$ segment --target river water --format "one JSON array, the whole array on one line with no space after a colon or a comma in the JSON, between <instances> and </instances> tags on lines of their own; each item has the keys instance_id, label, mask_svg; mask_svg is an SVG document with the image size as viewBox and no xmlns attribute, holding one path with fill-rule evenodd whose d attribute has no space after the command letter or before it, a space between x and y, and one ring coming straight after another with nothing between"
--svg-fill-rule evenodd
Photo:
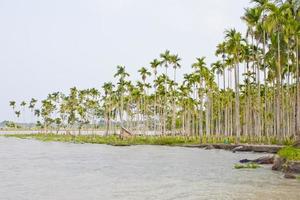
<instances>
[{"instance_id":1,"label":"river water","mask_svg":"<svg viewBox=\"0 0 300 200\"><path fill-rule=\"evenodd\" d=\"M55 142L38 142L40 141L0 137L0 199L7 200L107 200L123 199L136 200L149 199L147 200L200 199L269 199L300 200L300 181L283 179L281 173L271 171L269 166L253 170L239 170L233 169L234 164L244 158L252 159L264 155L251 153L233 153L221 150L207 150L175 147L149 146L116 147L104 145L59 143Z\"/></svg>"}]
</instances>

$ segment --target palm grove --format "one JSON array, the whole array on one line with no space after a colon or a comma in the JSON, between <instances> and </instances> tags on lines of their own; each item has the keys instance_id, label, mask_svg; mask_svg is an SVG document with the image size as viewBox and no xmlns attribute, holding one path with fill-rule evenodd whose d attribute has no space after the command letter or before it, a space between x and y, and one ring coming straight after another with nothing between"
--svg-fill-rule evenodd
<instances>
[{"instance_id":1,"label":"palm grove","mask_svg":"<svg viewBox=\"0 0 300 200\"><path fill-rule=\"evenodd\" d=\"M234 137L239 141L240 137L259 138L275 138L282 140L295 137L300 135L299 41L300 31L300 0L275 1L265 0L251 0L251 7L245 9L245 13L242 19L247 25L247 34L243 35L234 29L229 29L225 31L224 41L217 45L216 52L217 61L208 66L204 57L197 58L192 65L192 72L184 75L183 81L178 81L176 72L181 66L181 58L167 50L161 54L149 64L148 68L143 67L138 71L142 80L135 82L129 81L129 76L124 66L117 66L116 83L106 82L100 90L94 88L83 90L71 88L69 94L57 93L49 94L47 98L41 102L40 108L36 108L37 100L33 99L29 102L21 102L20 109L16 109L16 101L9 102L18 118L20 117L22 108L28 107L38 119L37 125L46 130L52 128L68 130L75 127L80 130L85 127L93 127L101 120L105 122L105 134L115 133L119 127L124 127L133 132L141 134L178 135L204 137L214 136L219 137Z\"/></svg>"}]
</instances>

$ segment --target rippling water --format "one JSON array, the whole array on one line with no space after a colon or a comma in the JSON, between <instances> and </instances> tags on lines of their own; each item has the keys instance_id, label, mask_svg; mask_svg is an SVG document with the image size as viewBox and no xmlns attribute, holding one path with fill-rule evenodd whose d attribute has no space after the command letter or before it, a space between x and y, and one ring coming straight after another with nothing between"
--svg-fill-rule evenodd
<instances>
[{"instance_id":1,"label":"rippling water","mask_svg":"<svg viewBox=\"0 0 300 200\"><path fill-rule=\"evenodd\" d=\"M174 147L148 146L116 147L103 145L58 143L54 142L44 143L39 141L0 137L0 200L83 200L106 199L110 200L119 199L141 200L146 199L152 200L193 199L280 199L288 200L300 199L300 180L287 180L283 178L281 173L271 171L268 167L252 170L239 170L233 169L233 165L243 158L256 158L263 154L243 153L233 153L220 150L205 150Z\"/></svg>"}]
</instances>

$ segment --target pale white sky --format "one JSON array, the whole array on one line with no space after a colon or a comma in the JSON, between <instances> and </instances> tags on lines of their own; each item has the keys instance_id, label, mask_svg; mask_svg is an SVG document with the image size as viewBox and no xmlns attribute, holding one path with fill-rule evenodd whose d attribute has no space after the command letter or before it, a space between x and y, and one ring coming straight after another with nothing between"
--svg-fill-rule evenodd
<instances>
[{"instance_id":1,"label":"pale white sky","mask_svg":"<svg viewBox=\"0 0 300 200\"><path fill-rule=\"evenodd\" d=\"M100 88L103 82L112 81L115 70L115 66L121 64L126 66L128 71L132 74L132 79L138 79L137 70L142 66L148 66L148 63L166 49L178 54L182 59L182 69L178 72L179 76L189 71L191 65L196 57L206 56L208 64L215 61L214 53L215 47L223 38L224 29L234 27L238 30L244 32L246 28L240 19L250 0L98 0L0 0L0 120L13 120L13 114L8 104L8 100L28 100L32 97L40 99L45 97L48 93L56 91L66 91L73 86L81 88L96 87Z\"/></svg>"}]
</instances>

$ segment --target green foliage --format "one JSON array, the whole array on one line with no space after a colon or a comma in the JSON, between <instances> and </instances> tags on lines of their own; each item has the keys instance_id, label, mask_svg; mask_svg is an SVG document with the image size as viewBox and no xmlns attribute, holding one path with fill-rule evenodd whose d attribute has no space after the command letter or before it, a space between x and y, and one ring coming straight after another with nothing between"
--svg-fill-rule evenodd
<instances>
[{"instance_id":1,"label":"green foliage","mask_svg":"<svg viewBox=\"0 0 300 200\"><path fill-rule=\"evenodd\" d=\"M200 142L197 137L170 136L136 136L125 139L121 139L118 135L103 136L95 135L76 135L78 136L70 135L48 134L14 134L12 135L4 135L7 137L16 137L22 139L35 139L46 142L51 141L62 142L81 143L104 144L119 146L128 145L166 145L173 146L171 145L190 144L196 144Z\"/></svg>"},{"instance_id":2,"label":"green foliage","mask_svg":"<svg viewBox=\"0 0 300 200\"><path fill-rule=\"evenodd\" d=\"M105 144L120 146L121 145L170 145L168 146L177 145L182 145L205 144L235 144L236 137L209 136L198 137L178 136L146 136L142 135L130 137L125 139L121 139L118 135L114 135L104 136L90 134L88 135L67 135L48 133L42 133L38 134L14 134L4 135L7 137L15 137L23 139L36 139L42 141L52 141L63 142L82 143ZM269 144L267 138L241 137L240 144ZM277 144L282 144L282 142L276 140Z\"/></svg>"},{"instance_id":3,"label":"green foliage","mask_svg":"<svg viewBox=\"0 0 300 200\"><path fill-rule=\"evenodd\" d=\"M259 165L255 163L248 163L246 164L235 164L234 167L236 169L253 169L260 168L260 165Z\"/></svg>"},{"instance_id":4,"label":"green foliage","mask_svg":"<svg viewBox=\"0 0 300 200\"><path fill-rule=\"evenodd\" d=\"M299 148L295 148L290 146L288 147L286 147L280 150L278 153L279 156L288 160L295 161L300 161L300 150Z\"/></svg>"},{"instance_id":5,"label":"green foliage","mask_svg":"<svg viewBox=\"0 0 300 200\"><path fill-rule=\"evenodd\" d=\"M8 128L17 128L17 129L21 128L21 126L13 122L9 121L5 123L5 126Z\"/></svg>"}]
</instances>

